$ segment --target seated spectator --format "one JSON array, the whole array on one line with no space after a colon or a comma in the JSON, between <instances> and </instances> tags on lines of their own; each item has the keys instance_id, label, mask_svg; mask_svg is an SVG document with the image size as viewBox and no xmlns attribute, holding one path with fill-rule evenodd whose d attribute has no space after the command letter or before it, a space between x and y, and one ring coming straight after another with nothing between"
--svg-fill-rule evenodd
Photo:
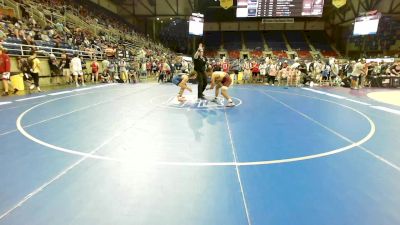
<instances>
[{"instance_id":1,"label":"seated spectator","mask_svg":"<svg viewBox=\"0 0 400 225\"><path fill-rule=\"evenodd\" d=\"M32 15L29 19L29 26L32 28L36 27L37 23L35 19L34 19Z\"/></svg>"},{"instance_id":2,"label":"seated spectator","mask_svg":"<svg viewBox=\"0 0 400 225\"><path fill-rule=\"evenodd\" d=\"M390 68L390 75L393 76L400 76L400 62L398 61L396 61Z\"/></svg>"},{"instance_id":3,"label":"seated spectator","mask_svg":"<svg viewBox=\"0 0 400 225\"><path fill-rule=\"evenodd\" d=\"M105 48L105 53L107 57L112 58L114 58L115 57L116 49L115 49L110 45L111 46L107 46L106 50Z\"/></svg>"},{"instance_id":4,"label":"seated spectator","mask_svg":"<svg viewBox=\"0 0 400 225\"><path fill-rule=\"evenodd\" d=\"M41 40L43 41L50 42L50 38L49 37L44 30L41 34Z\"/></svg>"},{"instance_id":5,"label":"seated spectator","mask_svg":"<svg viewBox=\"0 0 400 225\"><path fill-rule=\"evenodd\" d=\"M33 45L34 47L35 43L31 36L29 35L25 37L27 38L23 40L22 39L22 44L27 45L31 45L31 46ZM25 53L28 49L29 51L33 48L28 46L23 46L23 50Z\"/></svg>"},{"instance_id":6,"label":"seated spectator","mask_svg":"<svg viewBox=\"0 0 400 225\"><path fill-rule=\"evenodd\" d=\"M7 36L5 32L4 33L3 29L0 28L0 42L1 42L7 38Z\"/></svg>"}]
</instances>

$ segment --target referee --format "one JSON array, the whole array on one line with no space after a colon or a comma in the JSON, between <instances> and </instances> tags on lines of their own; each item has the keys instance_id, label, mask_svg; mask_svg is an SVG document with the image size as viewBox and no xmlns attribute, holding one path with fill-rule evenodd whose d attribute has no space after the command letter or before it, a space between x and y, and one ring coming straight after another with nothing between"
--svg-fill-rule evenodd
<instances>
[{"instance_id":1,"label":"referee","mask_svg":"<svg viewBox=\"0 0 400 225\"><path fill-rule=\"evenodd\" d=\"M202 99L205 100L204 94L203 93L206 88L207 84L207 76L205 72L207 60L203 55L204 53L204 49L202 43L201 44L200 42L199 47L195 54L193 58L194 66L194 70L195 70L197 74L198 88L198 99Z\"/></svg>"}]
</instances>

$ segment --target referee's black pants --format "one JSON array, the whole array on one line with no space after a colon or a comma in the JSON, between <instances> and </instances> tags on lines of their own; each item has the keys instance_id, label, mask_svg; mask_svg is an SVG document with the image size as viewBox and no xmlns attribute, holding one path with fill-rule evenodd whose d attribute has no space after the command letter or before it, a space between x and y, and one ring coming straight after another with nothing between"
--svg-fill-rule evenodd
<instances>
[{"instance_id":1,"label":"referee's black pants","mask_svg":"<svg viewBox=\"0 0 400 225\"><path fill-rule=\"evenodd\" d=\"M205 72L202 72L196 71L197 73L198 89L198 98L202 98L204 96L203 93L206 88L207 84L207 76Z\"/></svg>"}]
</instances>

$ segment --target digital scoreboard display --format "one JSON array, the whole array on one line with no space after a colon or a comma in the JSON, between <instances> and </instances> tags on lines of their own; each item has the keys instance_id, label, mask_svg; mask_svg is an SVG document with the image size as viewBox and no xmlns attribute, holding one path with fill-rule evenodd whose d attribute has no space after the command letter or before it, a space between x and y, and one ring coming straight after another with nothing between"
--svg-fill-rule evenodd
<instances>
[{"instance_id":1,"label":"digital scoreboard display","mask_svg":"<svg viewBox=\"0 0 400 225\"><path fill-rule=\"evenodd\" d=\"M204 19L204 15L202 14L191 13L193 14L192 15L189 19L189 34L193 35L202 36L203 36Z\"/></svg>"},{"instance_id":2,"label":"digital scoreboard display","mask_svg":"<svg viewBox=\"0 0 400 225\"><path fill-rule=\"evenodd\" d=\"M353 34L354 36L365 35L372 35L376 34L378 29L379 23L380 17L381 19L381 15L379 12L378 14L369 16L359 17L355 19Z\"/></svg>"},{"instance_id":3,"label":"digital scoreboard display","mask_svg":"<svg viewBox=\"0 0 400 225\"><path fill-rule=\"evenodd\" d=\"M237 7L236 16L239 17L322 17L324 2L324 0L237 0Z\"/></svg>"}]
</instances>

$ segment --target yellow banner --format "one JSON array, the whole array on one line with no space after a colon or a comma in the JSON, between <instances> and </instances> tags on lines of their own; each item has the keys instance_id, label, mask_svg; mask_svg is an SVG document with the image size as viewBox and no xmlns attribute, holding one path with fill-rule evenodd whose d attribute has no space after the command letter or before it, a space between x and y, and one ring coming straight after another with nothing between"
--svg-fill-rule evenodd
<instances>
[{"instance_id":1,"label":"yellow banner","mask_svg":"<svg viewBox=\"0 0 400 225\"><path fill-rule=\"evenodd\" d=\"M347 0L332 0L332 4L337 8L339 8L345 5L346 5Z\"/></svg>"},{"instance_id":2,"label":"yellow banner","mask_svg":"<svg viewBox=\"0 0 400 225\"><path fill-rule=\"evenodd\" d=\"M225 9L227 9L233 6L233 0L220 0L220 6Z\"/></svg>"}]
</instances>

